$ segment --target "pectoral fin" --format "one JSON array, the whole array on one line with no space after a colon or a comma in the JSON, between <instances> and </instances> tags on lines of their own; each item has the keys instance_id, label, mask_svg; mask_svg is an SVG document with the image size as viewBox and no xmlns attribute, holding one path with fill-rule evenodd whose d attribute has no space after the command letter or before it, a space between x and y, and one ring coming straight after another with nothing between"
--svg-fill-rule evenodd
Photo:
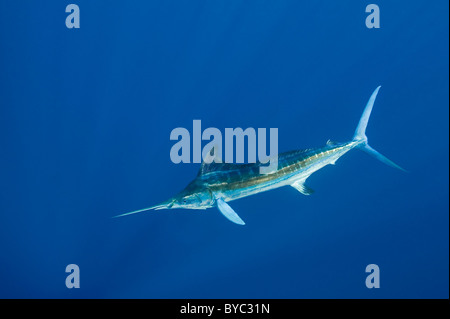
<instances>
[{"instance_id":1,"label":"pectoral fin","mask_svg":"<svg viewBox=\"0 0 450 319\"><path fill-rule=\"evenodd\" d=\"M245 223L236 213L222 198L216 198L217 206L220 212L228 219L234 223L241 225L245 225Z\"/></svg>"},{"instance_id":2,"label":"pectoral fin","mask_svg":"<svg viewBox=\"0 0 450 319\"><path fill-rule=\"evenodd\" d=\"M297 190L301 193L305 195L310 195L315 192L314 191L314 190L310 188L304 184L304 180L300 180L302 181L298 181L292 184L291 186Z\"/></svg>"}]
</instances>

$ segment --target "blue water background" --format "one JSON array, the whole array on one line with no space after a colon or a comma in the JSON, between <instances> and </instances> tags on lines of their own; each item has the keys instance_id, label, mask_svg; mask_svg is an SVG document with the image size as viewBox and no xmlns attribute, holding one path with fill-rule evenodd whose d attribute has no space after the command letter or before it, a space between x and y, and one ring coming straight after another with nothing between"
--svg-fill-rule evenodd
<instances>
[{"instance_id":1,"label":"blue water background","mask_svg":"<svg viewBox=\"0 0 450 319\"><path fill-rule=\"evenodd\" d=\"M365 1L186 1L76 1L81 11L81 29L66 29L65 1L1 1L0 5L0 298L420 298L449 298L449 90L448 1L377 1L381 11L381 29L366 29ZM179 191L196 176L200 164L175 164L170 161L170 131L178 126L192 130L192 119L201 119L203 127L279 128L279 151L322 146L328 140L349 141L371 92L382 84L367 131L372 146L408 170L405 174L382 164L361 151L353 151L311 177L307 184L317 192L307 198L289 186L230 203L247 224L244 228L229 222L215 209L200 211L179 210L151 212L113 220L111 216L156 204ZM76 263L81 269L81 289L66 289L65 265ZM381 269L381 289L365 288L365 266L376 263Z\"/></svg>"}]
</instances>

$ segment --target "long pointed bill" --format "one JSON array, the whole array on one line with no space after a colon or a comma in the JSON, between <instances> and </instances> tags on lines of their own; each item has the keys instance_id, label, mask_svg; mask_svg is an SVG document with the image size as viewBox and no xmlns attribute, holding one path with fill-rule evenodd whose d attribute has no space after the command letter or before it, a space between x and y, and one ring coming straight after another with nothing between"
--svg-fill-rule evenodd
<instances>
[{"instance_id":1,"label":"long pointed bill","mask_svg":"<svg viewBox=\"0 0 450 319\"><path fill-rule=\"evenodd\" d=\"M175 201L174 199L170 199L158 205L153 206L151 207L138 210L130 212L115 216L112 218L116 218L134 214L146 211L153 210L170 209L173 205Z\"/></svg>"}]
</instances>

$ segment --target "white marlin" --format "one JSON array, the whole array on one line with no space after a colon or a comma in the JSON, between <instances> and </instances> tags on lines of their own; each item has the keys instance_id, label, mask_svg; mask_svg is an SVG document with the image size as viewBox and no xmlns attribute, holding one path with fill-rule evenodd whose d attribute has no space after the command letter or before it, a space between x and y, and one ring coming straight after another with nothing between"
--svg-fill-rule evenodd
<instances>
[{"instance_id":1,"label":"white marlin","mask_svg":"<svg viewBox=\"0 0 450 319\"><path fill-rule=\"evenodd\" d=\"M336 143L328 141L324 147L311 149L286 152L278 155L278 169L268 174L260 174L260 167L263 163L237 164L222 163L220 159L214 157L214 147L208 155L208 159L203 162L196 178L180 193L168 200L158 205L120 215L115 217L128 215L150 210L183 208L188 209L205 209L217 206L220 212L231 221L240 225L245 225L244 221L240 218L227 202L284 186L292 186L305 196L313 193L312 189L305 185L307 178L320 169L329 164L335 164L337 160L350 150L356 148L364 151L386 164L398 169L403 170L402 168L369 146L367 137L365 132L374 103L379 90L380 85L372 94L364 110L352 140L345 143Z\"/></svg>"}]
</instances>

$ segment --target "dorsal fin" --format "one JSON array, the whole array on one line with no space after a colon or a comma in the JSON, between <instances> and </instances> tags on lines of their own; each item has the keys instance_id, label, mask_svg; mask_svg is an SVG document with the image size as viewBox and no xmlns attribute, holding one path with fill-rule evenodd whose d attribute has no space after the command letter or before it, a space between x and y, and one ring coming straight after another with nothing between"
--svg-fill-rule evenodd
<instances>
[{"instance_id":1,"label":"dorsal fin","mask_svg":"<svg viewBox=\"0 0 450 319\"><path fill-rule=\"evenodd\" d=\"M208 151L207 151L206 155L203 156L203 160L199 171L198 176L200 176L208 172L213 171L215 166L218 164L222 163L219 152L218 151L218 147L219 146L215 145Z\"/></svg>"}]
</instances>

